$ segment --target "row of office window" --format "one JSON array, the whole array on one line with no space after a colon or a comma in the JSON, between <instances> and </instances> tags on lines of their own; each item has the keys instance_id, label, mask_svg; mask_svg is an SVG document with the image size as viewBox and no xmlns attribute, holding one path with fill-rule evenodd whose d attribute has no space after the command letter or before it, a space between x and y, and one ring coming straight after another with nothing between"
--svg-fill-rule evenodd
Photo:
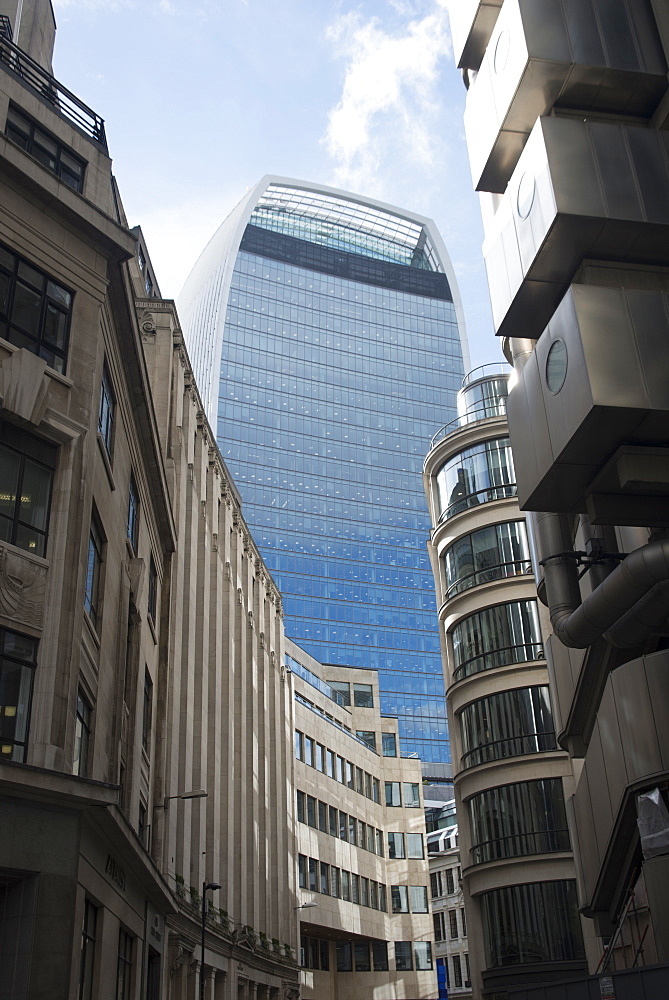
<instances>
[{"instance_id":1,"label":"row of office window","mask_svg":"<svg viewBox=\"0 0 669 1000\"><path fill-rule=\"evenodd\" d=\"M437 473L437 487L439 500L440 520L449 518L460 512L487 502L516 496L516 477L510 440L506 437L482 442L462 451L449 459Z\"/></svg>"},{"instance_id":2,"label":"row of office window","mask_svg":"<svg viewBox=\"0 0 669 1000\"><path fill-rule=\"evenodd\" d=\"M462 738L462 765L467 767L508 757L551 751L556 749L555 729L547 686L535 686L499 692L477 700L464 708L460 714L460 722Z\"/></svg>"},{"instance_id":3,"label":"row of office window","mask_svg":"<svg viewBox=\"0 0 669 1000\"><path fill-rule=\"evenodd\" d=\"M459 887L460 881L460 866L456 868L448 868L430 872L431 896L433 900L447 895L451 895L455 893Z\"/></svg>"},{"instance_id":4,"label":"row of office window","mask_svg":"<svg viewBox=\"0 0 669 1000\"><path fill-rule=\"evenodd\" d=\"M378 779L300 731L295 729L294 743L296 760L297 759L371 800L380 803L380 783Z\"/></svg>"},{"instance_id":5,"label":"row of office window","mask_svg":"<svg viewBox=\"0 0 669 1000\"><path fill-rule=\"evenodd\" d=\"M336 972L380 972L389 971L388 946L386 941L375 939L357 939L353 941L334 941L335 959ZM419 971L432 969L432 955L430 942L394 942L396 971L411 971L414 967ZM304 968L325 971L330 971L330 944L328 940L302 935L300 946L300 965Z\"/></svg>"},{"instance_id":6,"label":"row of office window","mask_svg":"<svg viewBox=\"0 0 669 1000\"><path fill-rule=\"evenodd\" d=\"M84 907L79 975L79 1000L93 1000L97 995L95 988L95 974L96 954L101 928L100 909L87 898ZM136 938L122 927L119 928L116 968L116 985L115 994L116 1000L129 1000L133 995L133 969L136 959Z\"/></svg>"},{"instance_id":7,"label":"row of office window","mask_svg":"<svg viewBox=\"0 0 669 1000\"><path fill-rule=\"evenodd\" d=\"M452 989L468 988L471 984L470 962L468 952L463 955L457 954L437 959L437 974L440 987L440 995L441 997L442 978L443 980L443 986L447 990ZM452 976L449 966L449 962L452 967Z\"/></svg>"},{"instance_id":8,"label":"row of office window","mask_svg":"<svg viewBox=\"0 0 669 1000\"><path fill-rule=\"evenodd\" d=\"M299 887L380 911L387 912L387 892L384 884L338 867L298 853L298 883Z\"/></svg>"},{"instance_id":9,"label":"row of office window","mask_svg":"<svg viewBox=\"0 0 669 1000\"><path fill-rule=\"evenodd\" d=\"M456 940L461 937L466 939L467 935L466 917L464 908L450 908L452 909L438 911L433 913L433 919L435 939L438 942L449 940ZM461 917L458 920L458 911Z\"/></svg>"},{"instance_id":10,"label":"row of office window","mask_svg":"<svg viewBox=\"0 0 669 1000\"><path fill-rule=\"evenodd\" d=\"M384 857L384 841L383 832L360 820L297 789L297 817L298 821L338 839Z\"/></svg>"}]
</instances>

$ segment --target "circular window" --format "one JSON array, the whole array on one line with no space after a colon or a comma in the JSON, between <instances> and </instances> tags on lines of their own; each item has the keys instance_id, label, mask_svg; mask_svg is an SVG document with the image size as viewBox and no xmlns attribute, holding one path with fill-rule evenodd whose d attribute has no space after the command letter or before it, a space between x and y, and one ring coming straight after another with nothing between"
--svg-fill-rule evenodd
<instances>
[{"instance_id":1,"label":"circular window","mask_svg":"<svg viewBox=\"0 0 669 1000\"><path fill-rule=\"evenodd\" d=\"M501 74L505 68L508 58L510 46L510 36L507 29L503 29L498 37L494 53L493 66L496 74Z\"/></svg>"},{"instance_id":2,"label":"circular window","mask_svg":"<svg viewBox=\"0 0 669 1000\"><path fill-rule=\"evenodd\" d=\"M567 372L567 350L564 341L559 339L554 341L549 350L546 362L546 382L549 389L552 393L557 394L561 389L565 381Z\"/></svg>"},{"instance_id":3,"label":"circular window","mask_svg":"<svg viewBox=\"0 0 669 1000\"><path fill-rule=\"evenodd\" d=\"M519 216L523 219L527 218L532 208L535 194L535 178L532 171L525 171L522 175L518 186L516 207Z\"/></svg>"}]
</instances>

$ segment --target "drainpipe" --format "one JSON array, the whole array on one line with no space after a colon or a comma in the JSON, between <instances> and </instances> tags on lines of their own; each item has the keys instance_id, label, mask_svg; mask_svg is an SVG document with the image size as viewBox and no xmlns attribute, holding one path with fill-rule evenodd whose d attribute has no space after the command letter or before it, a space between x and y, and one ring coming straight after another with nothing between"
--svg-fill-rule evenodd
<instances>
[{"instance_id":1,"label":"drainpipe","mask_svg":"<svg viewBox=\"0 0 669 1000\"><path fill-rule=\"evenodd\" d=\"M584 649L602 636L613 645L620 647L634 647L665 622L669 613L669 539L665 538L651 542L632 552L598 584L591 594L582 603L576 562L572 553L571 534L567 517L554 513L535 513L532 519L539 559L544 569L546 600L554 633L565 646ZM516 371L521 371L534 345L534 341L509 338L504 351L513 363ZM593 537L591 525L582 520L581 525L590 541Z\"/></svg>"}]
</instances>

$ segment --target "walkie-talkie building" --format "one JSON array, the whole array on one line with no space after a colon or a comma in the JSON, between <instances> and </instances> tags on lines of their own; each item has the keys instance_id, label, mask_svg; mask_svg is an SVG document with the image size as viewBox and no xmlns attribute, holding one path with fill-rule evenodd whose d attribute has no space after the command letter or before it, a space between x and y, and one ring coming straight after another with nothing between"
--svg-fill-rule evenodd
<instances>
[{"instance_id":1,"label":"walkie-talkie building","mask_svg":"<svg viewBox=\"0 0 669 1000\"><path fill-rule=\"evenodd\" d=\"M453 418L467 352L459 298L449 258L434 225L423 217L339 191L283 178L265 177L238 205L205 248L186 284L178 303L198 383L222 451L242 495L246 519L284 597L286 633L322 663L379 669L383 711L399 716L402 752L416 752L425 762L450 762L433 584L425 546L430 524L421 487L422 456L435 426Z\"/></svg>"}]
</instances>

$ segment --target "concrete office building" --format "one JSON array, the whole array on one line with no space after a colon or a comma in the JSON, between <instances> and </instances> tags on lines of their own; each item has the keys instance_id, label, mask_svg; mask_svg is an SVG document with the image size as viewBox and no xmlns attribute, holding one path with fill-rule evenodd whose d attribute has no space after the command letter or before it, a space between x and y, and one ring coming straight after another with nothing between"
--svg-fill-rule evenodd
<instances>
[{"instance_id":1,"label":"concrete office building","mask_svg":"<svg viewBox=\"0 0 669 1000\"><path fill-rule=\"evenodd\" d=\"M505 413L509 373L506 365L489 365L466 376L458 401L459 417L436 433L425 463L425 487L434 526L429 545L437 593L452 740L463 891L467 907L473 995L501 997L510 985L540 979L561 979L585 973L585 952L578 912L574 866L566 820L565 799L572 791L570 758L556 743L539 613L525 521L518 508L516 478Z\"/></svg>"},{"instance_id":2,"label":"concrete office building","mask_svg":"<svg viewBox=\"0 0 669 1000\"><path fill-rule=\"evenodd\" d=\"M378 996L393 998L433 998L437 992L429 907L429 881L420 760L399 757L397 721L380 714L377 674L369 670L323 667L287 639L287 666L292 672L295 697L295 776L300 934L301 996L347 1000Z\"/></svg>"},{"instance_id":3,"label":"concrete office building","mask_svg":"<svg viewBox=\"0 0 669 1000\"><path fill-rule=\"evenodd\" d=\"M383 711L399 717L402 750L419 754L433 777L448 777L449 750L432 583L423 544L429 524L418 482L424 442L437 422L452 413L467 351L457 286L446 250L432 222L393 207L329 188L278 177L265 177L238 205L211 240L193 270L179 299L179 310L208 415L243 498L245 514L284 598L287 634L322 663L378 669Z\"/></svg>"},{"instance_id":4,"label":"concrete office building","mask_svg":"<svg viewBox=\"0 0 669 1000\"><path fill-rule=\"evenodd\" d=\"M481 194L486 236L484 247L495 327L518 379L508 398L508 416L520 505L528 514L536 551L535 570L540 600L547 606L552 628L547 647L555 735L572 759L577 780L567 811L577 866L578 905L601 942L588 970L602 977L608 995L665 996L669 987L669 843L666 836L669 741L666 715L669 624L667 620L667 444L669 337L669 93L668 89L669 9L663 0L585 0L577 4L507 0L502 3L457 3L451 13L456 58L468 84L466 126L474 184ZM545 988L545 1000L563 993Z\"/></svg>"}]
</instances>

